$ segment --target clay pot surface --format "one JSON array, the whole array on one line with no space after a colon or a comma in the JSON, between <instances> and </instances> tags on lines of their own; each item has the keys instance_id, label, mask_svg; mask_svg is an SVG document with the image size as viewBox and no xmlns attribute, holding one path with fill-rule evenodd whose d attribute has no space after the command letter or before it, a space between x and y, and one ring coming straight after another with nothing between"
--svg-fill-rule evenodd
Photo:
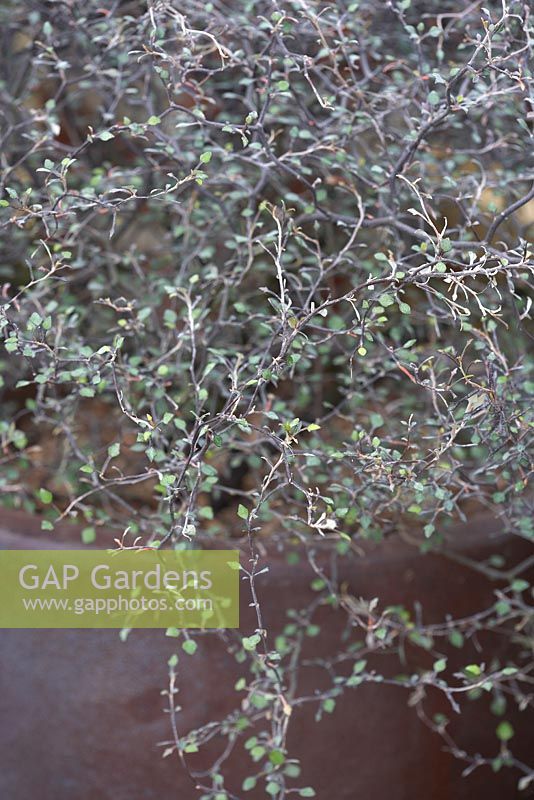
<instances>
[{"instance_id":1,"label":"clay pot surface","mask_svg":"<svg viewBox=\"0 0 534 800\"><path fill-rule=\"evenodd\" d=\"M211 634L199 637L199 651L192 657L182 654L176 641L160 631L133 630L125 642L112 630L1 630L0 635L0 798L15 800L193 800L199 795L174 757L163 759L161 743L172 738L162 690L168 686L167 659L179 651L179 726L183 732L213 719L220 719L239 705L233 686L244 670L227 652L218 637ZM311 785L324 800L434 800L483 798L487 800L520 797L515 788L519 775L508 769L495 774L485 767L462 779L463 765L443 749L443 740L428 730L408 704L408 691L398 686L365 684L344 693L335 711L316 724L311 704L293 710L288 749L301 760L302 774L299 785ZM491 603L496 584L483 575L437 554L423 555L402 541L394 540L366 547L364 555L346 561L344 579L354 597L379 597L382 605L423 606L425 622L442 622L448 614L465 617ZM260 586L260 599L268 631L276 634L287 620L286 609L305 605L314 597L309 585L313 575L307 562L289 566L283 554L273 553L266 558L270 571ZM512 565L530 554L530 547L520 538L501 535L497 521L485 518L452 529L449 539L452 549L481 561L497 551ZM467 751L497 756L498 748L494 730L498 721L480 702L466 704L452 727L459 743ZM39 531L39 521L26 515L3 511L0 520L0 549L40 549L66 545ZM347 619L343 611L321 610L323 625L312 654L334 653ZM240 797L265 798L264 788L243 794L240 787L250 762L242 749L237 749L225 772L229 787ZM527 761L532 716L518 713L507 715L516 730L515 748ZM242 599L242 635L249 635L255 627L245 590ZM313 693L324 678L320 670L303 675L302 693ZM429 694L429 710L450 710L434 689ZM465 665L470 650L450 650L452 664Z\"/></svg>"}]
</instances>

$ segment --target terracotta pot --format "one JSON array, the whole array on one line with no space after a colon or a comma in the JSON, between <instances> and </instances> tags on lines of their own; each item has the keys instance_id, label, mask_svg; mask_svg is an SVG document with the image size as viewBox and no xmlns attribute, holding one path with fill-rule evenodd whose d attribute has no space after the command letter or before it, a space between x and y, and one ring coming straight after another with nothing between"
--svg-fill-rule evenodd
<instances>
[{"instance_id":1,"label":"terracotta pot","mask_svg":"<svg viewBox=\"0 0 534 800\"><path fill-rule=\"evenodd\" d=\"M160 631L135 631L122 643L116 631L90 630L1 630L0 635L0 797L9 800L192 800L199 795L174 758L162 759L159 743L170 739L169 720L160 691L167 687L167 659L178 647ZM305 705L292 713L289 745L291 754L302 759L302 785L314 785L318 798L396 800L483 798L489 800L516 797L517 774L507 769L495 774L485 767L462 779L463 764L444 751L442 739L430 732L408 705L407 689L384 685L364 684L344 694L335 713L316 723L313 709ZM448 613L465 617L491 601L495 585L487 577L438 555L420 555L417 550L398 540L368 548L364 556L351 560L346 575L353 596L380 597L381 604L423 605L426 623L443 621ZM220 719L237 705L233 684L243 670L226 652L215 636L204 636L195 657L180 656L180 725L183 732L211 719ZM286 620L286 609L306 604L312 596L309 565L291 566L277 555L269 558L270 573L261 586L261 602L268 630L278 630ZM500 535L495 521L486 519L453 530L450 543L458 552L480 560L497 551L513 564L528 555L528 547L521 539ZM496 719L478 702L467 705L453 727L460 745L470 752L497 755ZM41 534L37 519L4 511L0 532L0 549L39 548L50 546L49 534ZM324 609L324 633L314 645L318 652L334 652L347 619L345 612ZM244 794L239 787L247 768L242 749L226 769L229 786L240 797L265 797L264 789ZM528 750L527 712L508 717L516 728L515 749ZM247 597L243 597L243 634L249 634L253 628ZM322 674L304 676L303 692L313 693ZM430 711L443 709L443 699L430 690ZM451 659L464 666L469 653L452 650Z\"/></svg>"}]
</instances>

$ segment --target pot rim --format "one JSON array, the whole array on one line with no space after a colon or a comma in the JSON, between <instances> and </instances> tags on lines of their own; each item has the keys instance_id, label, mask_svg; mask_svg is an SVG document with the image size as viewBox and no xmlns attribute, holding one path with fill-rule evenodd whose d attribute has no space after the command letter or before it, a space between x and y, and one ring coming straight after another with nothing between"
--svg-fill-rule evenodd
<instances>
[{"instance_id":1,"label":"pot rim","mask_svg":"<svg viewBox=\"0 0 534 800\"><path fill-rule=\"evenodd\" d=\"M53 549L103 549L104 545L98 541L87 546L79 539L68 540L49 538L47 533L40 531L41 517L24 511L0 508L0 549L32 549L36 550ZM462 554L483 546L504 544L515 536L513 532L506 530L502 519L492 514L477 514L463 522L457 523L442 531L444 538L443 545L434 547L427 552L431 555L446 555L447 551ZM410 542L398 535L376 542L361 540L355 542L354 557L374 564L386 560L403 560L424 555L418 545L428 540ZM299 543L287 542L287 547L282 547L277 543L270 549L268 537L258 540L267 557L276 560L282 557L285 552L299 548ZM311 547L322 554L328 553L334 544L330 541L310 540ZM81 535L83 525L60 522L59 531ZM100 537L109 532L108 547L117 536L117 532L105 528L99 529ZM248 556L248 549L236 541L234 547ZM229 542L213 541L213 549L219 549Z\"/></svg>"}]
</instances>

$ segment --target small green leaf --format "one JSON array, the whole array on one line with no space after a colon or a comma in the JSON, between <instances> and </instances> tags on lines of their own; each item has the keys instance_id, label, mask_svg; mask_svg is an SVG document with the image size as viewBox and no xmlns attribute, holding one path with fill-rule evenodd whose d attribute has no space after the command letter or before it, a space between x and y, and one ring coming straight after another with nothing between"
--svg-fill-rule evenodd
<instances>
[{"instance_id":1,"label":"small green leaf","mask_svg":"<svg viewBox=\"0 0 534 800\"><path fill-rule=\"evenodd\" d=\"M517 674L518 670L516 667L507 667L502 670L502 674L506 676L509 676Z\"/></svg>"},{"instance_id":2,"label":"small green leaf","mask_svg":"<svg viewBox=\"0 0 534 800\"><path fill-rule=\"evenodd\" d=\"M108 447L108 456L111 458L117 457L119 455L120 451L120 443L114 443Z\"/></svg>"},{"instance_id":3,"label":"small green leaf","mask_svg":"<svg viewBox=\"0 0 534 800\"><path fill-rule=\"evenodd\" d=\"M315 797L316 794L314 789L311 787L303 787L299 792L300 797L310 798L311 797Z\"/></svg>"},{"instance_id":4,"label":"small green leaf","mask_svg":"<svg viewBox=\"0 0 534 800\"><path fill-rule=\"evenodd\" d=\"M96 532L94 527L87 527L82 530L81 535L82 542L87 545L93 543L96 539Z\"/></svg>"},{"instance_id":5,"label":"small green leaf","mask_svg":"<svg viewBox=\"0 0 534 800\"><path fill-rule=\"evenodd\" d=\"M38 494L40 501L44 504L49 504L53 501L53 496L51 492L44 488L40 488Z\"/></svg>"},{"instance_id":6,"label":"small green leaf","mask_svg":"<svg viewBox=\"0 0 534 800\"><path fill-rule=\"evenodd\" d=\"M212 156L212 152L210 151L205 151L207 152L203 152L200 156L200 162L206 164L210 162Z\"/></svg>"},{"instance_id":7,"label":"small green leaf","mask_svg":"<svg viewBox=\"0 0 534 800\"><path fill-rule=\"evenodd\" d=\"M428 102L433 106L437 106L440 102L440 98L439 94L435 91L431 91L428 96Z\"/></svg>"},{"instance_id":8,"label":"small green leaf","mask_svg":"<svg viewBox=\"0 0 534 800\"><path fill-rule=\"evenodd\" d=\"M243 637L242 642L243 648L248 651L252 651L256 649L257 646L261 640L261 636L258 634L254 634L249 637Z\"/></svg>"},{"instance_id":9,"label":"small green leaf","mask_svg":"<svg viewBox=\"0 0 534 800\"><path fill-rule=\"evenodd\" d=\"M39 326L41 323L42 319L40 315L36 312L33 312L30 316L28 320L28 324L30 328L34 328Z\"/></svg>"},{"instance_id":10,"label":"small green leaf","mask_svg":"<svg viewBox=\"0 0 534 800\"><path fill-rule=\"evenodd\" d=\"M285 759L285 754L280 750L277 749L270 752L269 757L270 762L274 765L278 766L284 763Z\"/></svg>"},{"instance_id":11,"label":"small green leaf","mask_svg":"<svg viewBox=\"0 0 534 800\"><path fill-rule=\"evenodd\" d=\"M510 740L514 735L514 730L512 726L509 722L505 721L501 721L497 727L496 731L498 739L502 742L506 742Z\"/></svg>"},{"instance_id":12,"label":"small green leaf","mask_svg":"<svg viewBox=\"0 0 534 800\"><path fill-rule=\"evenodd\" d=\"M160 117L155 115L152 115L148 118L147 123L148 125L153 126L158 125L161 121Z\"/></svg>"},{"instance_id":13,"label":"small green leaf","mask_svg":"<svg viewBox=\"0 0 534 800\"><path fill-rule=\"evenodd\" d=\"M244 520L248 520L249 515L249 511L248 510L244 505L240 504L239 503L237 513L238 517L239 517Z\"/></svg>"},{"instance_id":14,"label":"small green leaf","mask_svg":"<svg viewBox=\"0 0 534 800\"><path fill-rule=\"evenodd\" d=\"M187 639L182 644L182 650L189 655L194 655L198 647L197 642L191 639Z\"/></svg>"},{"instance_id":15,"label":"small green leaf","mask_svg":"<svg viewBox=\"0 0 534 800\"><path fill-rule=\"evenodd\" d=\"M477 677L481 675L482 671L479 665L473 664L469 665L467 665L464 669L464 671L468 676L473 677Z\"/></svg>"},{"instance_id":16,"label":"small green leaf","mask_svg":"<svg viewBox=\"0 0 534 800\"><path fill-rule=\"evenodd\" d=\"M282 80L277 83L277 86L278 90L283 91L287 91L289 88L289 82L285 80Z\"/></svg>"}]
</instances>

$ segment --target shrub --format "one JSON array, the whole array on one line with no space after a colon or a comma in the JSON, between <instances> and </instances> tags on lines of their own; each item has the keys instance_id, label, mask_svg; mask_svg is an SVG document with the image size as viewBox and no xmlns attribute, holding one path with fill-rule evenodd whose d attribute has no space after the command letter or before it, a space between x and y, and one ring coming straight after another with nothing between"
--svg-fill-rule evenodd
<instances>
[{"instance_id":1,"label":"shrub","mask_svg":"<svg viewBox=\"0 0 534 800\"><path fill-rule=\"evenodd\" d=\"M308 551L323 545L342 558L354 542L420 530L422 549L439 547L447 521L490 509L512 533L531 539L529 437L532 426L529 400L533 385L528 358L534 188L530 151L534 114L530 66L532 24L526 3L514 0L477 4L408 0L381 2L167 2L28 2L3 4L5 51L2 60L2 309L4 400L1 424L5 504L41 513L46 532L60 519L83 521L87 543L102 526L180 548L243 536L255 565L263 540ZM473 620L471 634L484 627L512 628L530 613L521 593L530 587L518 571L484 620ZM277 654L278 669L262 673L257 651L267 640L259 622L241 651L270 699L263 711L266 737L280 697L271 689L286 674L287 650ZM508 673L500 667L473 682L518 703L529 689L528 655ZM285 736L256 760L270 764L268 791L274 797L300 780L285 768ZM519 768L525 786L534 774L511 754L513 733L503 720L496 731L502 746L498 762ZM325 712L333 710L338 685L317 699ZM205 797L224 797L224 776L216 777ZM340 588L323 580L317 591L339 599ZM434 643L421 622L421 646L433 651ZM486 571L499 574L499 553ZM426 681L440 681L438 665ZM462 638L451 622L447 636Z\"/></svg>"}]
</instances>

